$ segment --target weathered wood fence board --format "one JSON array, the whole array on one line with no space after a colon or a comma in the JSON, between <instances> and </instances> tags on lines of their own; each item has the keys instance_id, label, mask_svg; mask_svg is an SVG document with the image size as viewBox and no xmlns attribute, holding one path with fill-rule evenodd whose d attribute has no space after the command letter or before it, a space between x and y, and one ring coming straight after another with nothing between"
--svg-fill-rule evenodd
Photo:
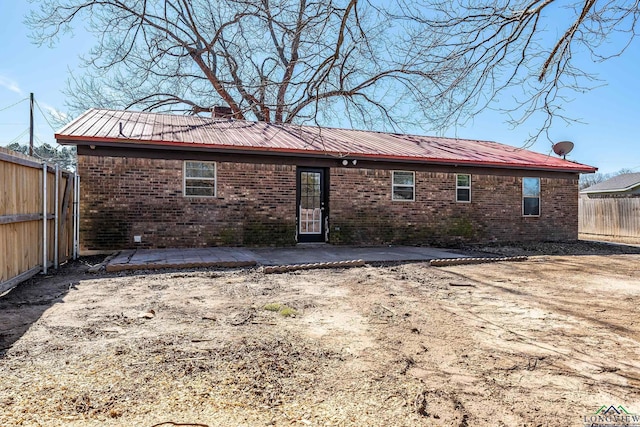
<instances>
[{"instance_id":1,"label":"weathered wood fence board","mask_svg":"<svg viewBox=\"0 0 640 427\"><path fill-rule=\"evenodd\" d=\"M636 238L640 238L640 198L608 198L586 199L579 199L579 232L581 233L615 237Z\"/></svg>"},{"instance_id":2,"label":"weathered wood fence board","mask_svg":"<svg viewBox=\"0 0 640 427\"><path fill-rule=\"evenodd\" d=\"M68 260L74 256L76 222L74 216L77 179L74 173L59 170L51 165L46 165L33 158L0 148L0 292L7 290L29 277L52 266L57 268L58 264ZM46 189L43 180L43 175L46 179Z\"/></svg>"}]
</instances>

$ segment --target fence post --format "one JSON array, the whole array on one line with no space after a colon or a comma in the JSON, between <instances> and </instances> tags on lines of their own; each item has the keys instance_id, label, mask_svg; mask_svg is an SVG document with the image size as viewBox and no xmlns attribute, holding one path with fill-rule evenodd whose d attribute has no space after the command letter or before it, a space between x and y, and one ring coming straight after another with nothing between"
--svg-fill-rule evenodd
<instances>
[{"instance_id":1,"label":"fence post","mask_svg":"<svg viewBox=\"0 0 640 427\"><path fill-rule=\"evenodd\" d=\"M42 270L43 274L47 274L48 253L47 248L47 176L48 170L46 162L43 162L43 176L42 187L43 209L43 237L42 241L43 263Z\"/></svg>"},{"instance_id":2,"label":"fence post","mask_svg":"<svg viewBox=\"0 0 640 427\"><path fill-rule=\"evenodd\" d=\"M3 190L12 192L11 205L0 206L0 293L10 289L34 275L49 273L54 266L60 267L61 263L71 259L72 245L72 202L74 173L66 171L61 167L42 159L31 158L0 147L0 169L10 172L4 177L0 177L0 194ZM38 203L39 196L43 200Z\"/></svg>"}]
</instances>

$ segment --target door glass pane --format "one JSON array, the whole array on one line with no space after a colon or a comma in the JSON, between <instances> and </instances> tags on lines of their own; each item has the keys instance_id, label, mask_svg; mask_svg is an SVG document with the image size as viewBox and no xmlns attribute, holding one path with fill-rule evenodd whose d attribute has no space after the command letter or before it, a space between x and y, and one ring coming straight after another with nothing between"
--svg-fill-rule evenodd
<instances>
[{"instance_id":1,"label":"door glass pane","mask_svg":"<svg viewBox=\"0 0 640 427\"><path fill-rule=\"evenodd\" d=\"M321 174L318 172L301 172L300 180L301 192L299 219L300 223L300 233L305 234L321 234L322 215L321 206Z\"/></svg>"}]
</instances>

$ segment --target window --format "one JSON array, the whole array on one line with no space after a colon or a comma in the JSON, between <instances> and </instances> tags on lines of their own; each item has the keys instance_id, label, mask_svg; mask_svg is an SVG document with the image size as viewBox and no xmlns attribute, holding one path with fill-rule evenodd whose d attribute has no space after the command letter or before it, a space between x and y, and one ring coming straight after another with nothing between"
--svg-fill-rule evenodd
<instances>
[{"instance_id":1,"label":"window","mask_svg":"<svg viewBox=\"0 0 640 427\"><path fill-rule=\"evenodd\" d=\"M215 162L208 162L186 161L184 163L184 196L209 197L216 197L216 166Z\"/></svg>"},{"instance_id":2,"label":"window","mask_svg":"<svg viewBox=\"0 0 640 427\"><path fill-rule=\"evenodd\" d=\"M471 175L467 174L456 174L456 202L471 202Z\"/></svg>"},{"instance_id":3,"label":"window","mask_svg":"<svg viewBox=\"0 0 640 427\"><path fill-rule=\"evenodd\" d=\"M407 171L392 171L392 200L397 201L415 201L415 173Z\"/></svg>"},{"instance_id":4,"label":"window","mask_svg":"<svg viewBox=\"0 0 640 427\"><path fill-rule=\"evenodd\" d=\"M540 178L532 178L524 177L522 183L523 181L523 216L540 216Z\"/></svg>"}]
</instances>

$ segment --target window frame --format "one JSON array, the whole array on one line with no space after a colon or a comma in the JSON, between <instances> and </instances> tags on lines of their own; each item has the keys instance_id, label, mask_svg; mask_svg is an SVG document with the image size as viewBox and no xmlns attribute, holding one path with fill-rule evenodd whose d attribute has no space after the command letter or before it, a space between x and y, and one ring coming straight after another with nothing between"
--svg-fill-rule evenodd
<instances>
[{"instance_id":1,"label":"window frame","mask_svg":"<svg viewBox=\"0 0 640 427\"><path fill-rule=\"evenodd\" d=\"M393 170L391 176L391 197L392 201L405 202L415 202L416 190L416 175L415 171L399 170ZM395 173L412 173L413 183L411 186L407 185L395 184ZM412 188L412 198L410 199L399 198L395 198L395 191L397 187L406 188Z\"/></svg>"},{"instance_id":2,"label":"window frame","mask_svg":"<svg viewBox=\"0 0 640 427\"><path fill-rule=\"evenodd\" d=\"M471 188L472 184L472 175L470 174L456 174L456 194L455 198L457 203L471 203L472 199L472 192ZM458 190L460 189L468 189L469 193L468 194L468 200L463 200L459 199ZM458 176L467 176L468 178L468 186L459 186Z\"/></svg>"},{"instance_id":3,"label":"window frame","mask_svg":"<svg viewBox=\"0 0 640 427\"><path fill-rule=\"evenodd\" d=\"M522 177L522 217L541 217L541 177ZM536 197L527 195L525 193L525 179L535 179L538 183L537 188L538 192ZM533 199L538 198L538 210L537 214L526 214L525 209L525 198Z\"/></svg>"},{"instance_id":4,"label":"window frame","mask_svg":"<svg viewBox=\"0 0 640 427\"><path fill-rule=\"evenodd\" d=\"M183 197L206 198L217 198L217 162L206 161L192 160L183 160ZM200 180L213 181L213 195L193 195L187 194L187 180ZM187 177L187 163L213 164L213 177Z\"/></svg>"}]
</instances>

